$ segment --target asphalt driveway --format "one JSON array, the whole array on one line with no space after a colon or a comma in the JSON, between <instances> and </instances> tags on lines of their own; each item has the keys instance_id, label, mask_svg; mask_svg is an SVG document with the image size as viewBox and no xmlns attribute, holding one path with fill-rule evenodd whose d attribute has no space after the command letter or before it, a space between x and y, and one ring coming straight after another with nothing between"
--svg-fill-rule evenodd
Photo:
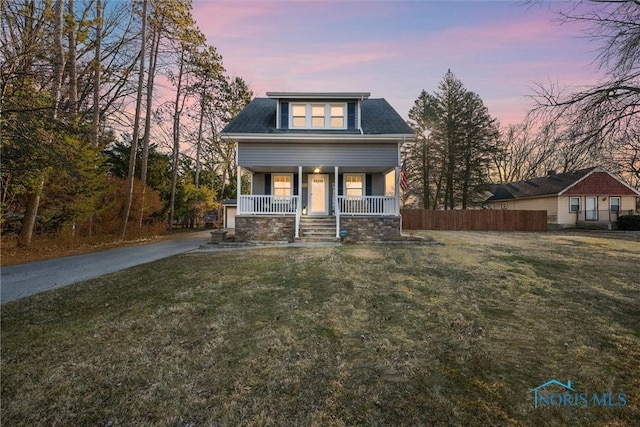
<instances>
[{"instance_id":1,"label":"asphalt driveway","mask_svg":"<svg viewBox=\"0 0 640 427\"><path fill-rule=\"evenodd\" d=\"M71 284L160 259L190 251L196 249L209 240L209 231L201 231L194 233L187 233L178 235L173 239L155 243L119 248L103 251L43 261L24 264L2 268L0 274L0 301L3 303Z\"/></svg>"}]
</instances>

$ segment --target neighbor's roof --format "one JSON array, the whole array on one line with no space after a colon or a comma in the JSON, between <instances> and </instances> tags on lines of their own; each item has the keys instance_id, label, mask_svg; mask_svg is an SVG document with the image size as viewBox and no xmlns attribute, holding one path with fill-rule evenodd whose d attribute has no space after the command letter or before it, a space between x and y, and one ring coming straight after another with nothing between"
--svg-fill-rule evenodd
<instances>
[{"instance_id":1,"label":"neighbor's roof","mask_svg":"<svg viewBox=\"0 0 640 427\"><path fill-rule=\"evenodd\" d=\"M491 201L504 200L552 195L557 195L567 188L573 185L596 169L596 167L592 167L571 172L556 174L552 174L544 177L504 184L493 185L489 191L494 195L486 201Z\"/></svg>"},{"instance_id":2,"label":"neighbor's roof","mask_svg":"<svg viewBox=\"0 0 640 427\"><path fill-rule=\"evenodd\" d=\"M254 98L237 117L224 128L222 132L228 134L316 134L320 133L338 135L345 134L360 135L359 129L336 130L324 130L276 129L276 112L277 100L270 98ZM363 135L396 135L403 136L415 134L413 130L391 106L386 100L382 99L361 99L361 125Z\"/></svg>"}]
</instances>

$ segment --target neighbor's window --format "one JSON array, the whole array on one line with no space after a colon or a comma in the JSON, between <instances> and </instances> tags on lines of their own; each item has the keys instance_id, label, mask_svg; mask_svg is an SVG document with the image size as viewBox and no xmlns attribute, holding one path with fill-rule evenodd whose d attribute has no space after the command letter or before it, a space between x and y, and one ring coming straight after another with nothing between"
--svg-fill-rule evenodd
<instances>
[{"instance_id":1,"label":"neighbor's window","mask_svg":"<svg viewBox=\"0 0 640 427\"><path fill-rule=\"evenodd\" d=\"M345 190L344 194L347 196L358 196L360 197L364 195L364 174L344 174L344 182Z\"/></svg>"},{"instance_id":2,"label":"neighbor's window","mask_svg":"<svg viewBox=\"0 0 640 427\"><path fill-rule=\"evenodd\" d=\"M291 116L291 127L302 128L306 127L306 104L293 104L291 107L292 111Z\"/></svg>"},{"instance_id":3,"label":"neighbor's window","mask_svg":"<svg viewBox=\"0 0 640 427\"><path fill-rule=\"evenodd\" d=\"M274 196L292 196L292 184L293 178L292 174L273 174L273 192Z\"/></svg>"},{"instance_id":4,"label":"neighbor's window","mask_svg":"<svg viewBox=\"0 0 640 427\"><path fill-rule=\"evenodd\" d=\"M570 197L569 202L570 200L570 213L576 213L580 212L580 197Z\"/></svg>"},{"instance_id":5,"label":"neighbor's window","mask_svg":"<svg viewBox=\"0 0 640 427\"><path fill-rule=\"evenodd\" d=\"M613 212L619 212L620 210L621 202L621 198L619 197L611 197L609 198L610 202L610 211Z\"/></svg>"}]
</instances>

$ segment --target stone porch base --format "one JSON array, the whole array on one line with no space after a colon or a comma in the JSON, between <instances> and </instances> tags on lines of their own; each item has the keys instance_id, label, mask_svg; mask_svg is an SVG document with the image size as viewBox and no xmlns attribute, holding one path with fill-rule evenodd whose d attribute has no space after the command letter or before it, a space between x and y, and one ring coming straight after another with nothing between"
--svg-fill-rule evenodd
<instances>
[{"instance_id":1,"label":"stone porch base","mask_svg":"<svg viewBox=\"0 0 640 427\"><path fill-rule=\"evenodd\" d=\"M388 216L384 217L378 216L340 216L340 230L348 231L344 242L395 241L400 240L401 232L400 228L401 216Z\"/></svg>"},{"instance_id":2,"label":"stone porch base","mask_svg":"<svg viewBox=\"0 0 640 427\"><path fill-rule=\"evenodd\" d=\"M249 215L245 216L236 216L235 221L235 225L236 241L252 242L273 241L284 241L293 242L295 235L295 216L273 215Z\"/></svg>"},{"instance_id":3,"label":"stone porch base","mask_svg":"<svg viewBox=\"0 0 640 427\"><path fill-rule=\"evenodd\" d=\"M282 241L294 242L295 233L295 216L249 215L244 216L236 216L235 232L237 241L249 242ZM340 216L340 229L346 231L347 235L344 241L349 242L396 241L401 239L400 225L401 221L401 216Z\"/></svg>"}]
</instances>

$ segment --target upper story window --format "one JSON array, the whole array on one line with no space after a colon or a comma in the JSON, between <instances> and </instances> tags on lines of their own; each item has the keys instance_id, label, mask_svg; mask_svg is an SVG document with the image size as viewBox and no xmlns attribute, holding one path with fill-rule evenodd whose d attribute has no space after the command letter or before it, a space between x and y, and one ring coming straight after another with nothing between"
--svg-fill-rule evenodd
<instances>
[{"instance_id":1,"label":"upper story window","mask_svg":"<svg viewBox=\"0 0 640 427\"><path fill-rule=\"evenodd\" d=\"M302 128L306 127L306 105L302 104L293 104L291 108L292 112L291 125L292 128Z\"/></svg>"},{"instance_id":2,"label":"upper story window","mask_svg":"<svg viewBox=\"0 0 640 427\"><path fill-rule=\"evenodd\" d=\"M346 128L345 121L345 105L330 105L330 126L333 128Z\"/></svg>"},{"instance_id":3,"label":"upper story window","mask_svg":"<svg viewBox=\"0 0 640 427\"><path fill-rule=\"evenodd\" d=\"M346 129L346 104L340 103L291 103L291 115L290 128L309 129Z\"/></svg>"}]
</instances>

